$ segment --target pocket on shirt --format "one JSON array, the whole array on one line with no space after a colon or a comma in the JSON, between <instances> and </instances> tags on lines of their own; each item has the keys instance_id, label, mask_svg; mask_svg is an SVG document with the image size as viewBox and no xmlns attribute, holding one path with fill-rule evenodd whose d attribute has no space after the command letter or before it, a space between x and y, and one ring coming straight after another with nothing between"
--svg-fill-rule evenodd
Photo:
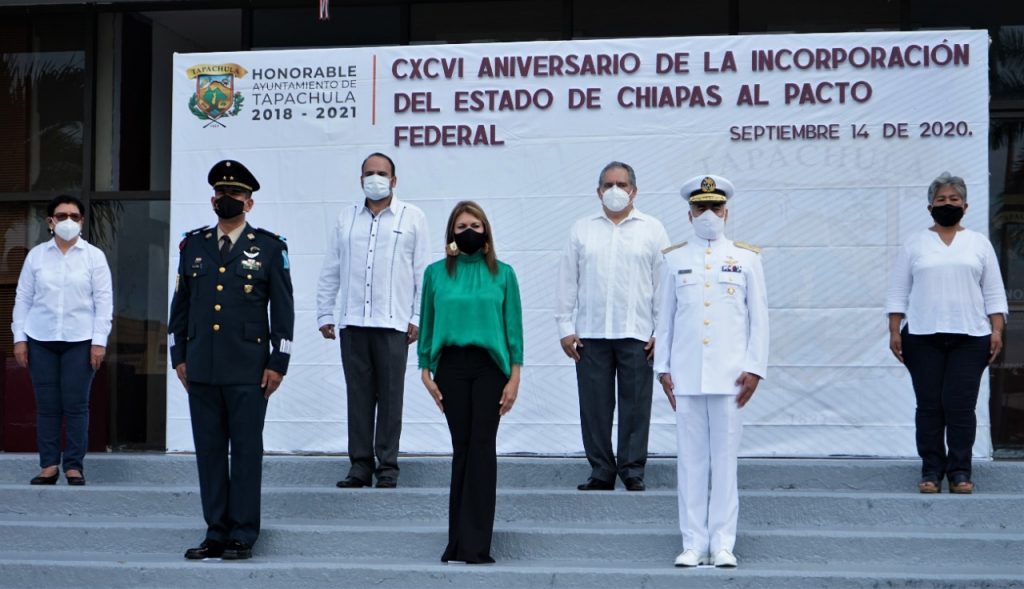
<instances>
[{"instance_id":1,"label":"pocket on shirt","mask_svg":"<svg viewBox=\"0 0 1024 589\"><path fill-rule=\"evenodd\" d=\"M744 302L746 295L746 275L739 272L719 272L719 282L721 294L725 300L732 300L738 303Z\"/></svg>"},{"instance_id":2,"label":"pocket on shirt","mask_svg":"<svg viewBox=\"0 0 1024 589\"><path fill-rule=\"evenodd\" d=\"M690 304L695 301L700 290L696 288L699 282L698 278L691 273L685 274L677 274L675 277L675 285L677 304L681 306L685 306Z\"/></svg>"},{"instance_id":3,"label":"pocket on shirt","mask_svg":"<svg viewBox=\"0 0 1024 589\"><path fill-rule=\"evenodd\" d=\"M268 326L257 322L245 322L243 330L243 338L247 341L249 341L262 344L268 341Z\"/></svg>"}]
</instances>

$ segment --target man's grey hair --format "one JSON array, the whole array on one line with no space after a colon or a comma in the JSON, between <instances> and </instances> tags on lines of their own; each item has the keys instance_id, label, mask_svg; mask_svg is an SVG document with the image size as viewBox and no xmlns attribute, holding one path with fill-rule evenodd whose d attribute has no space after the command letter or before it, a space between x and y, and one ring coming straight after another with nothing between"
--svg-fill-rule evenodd
<instances>
[{"instance_id":1,"label":"man's grey hair","mask_svg":"<svg viewBox=\"0 0 1024 589\"><path fill-rule=\"evenodd\" d=\"M932 204L936 193L939 189L945 186L949 186L956 190L960 195L965 203L967 200L967 189L964 179L958 176L953 176L948 172L944 172L933 180L928 189L928 203Z\"/></svg>"},{"instance_id":2,"label":"man's grey hair","mask_svg":"<svg viewBox=\"0 0 1024 589\"><path fill-rule=\"evenodd\" d=\"M620 168L627 171L630 183L634 188L637 187L636 177L634 169L628 164L618 161L612 161L605 166L601 171L598 182L598 188L600 188L603 182L604 174L611 169Z\"/></svg>"}]
</instances>

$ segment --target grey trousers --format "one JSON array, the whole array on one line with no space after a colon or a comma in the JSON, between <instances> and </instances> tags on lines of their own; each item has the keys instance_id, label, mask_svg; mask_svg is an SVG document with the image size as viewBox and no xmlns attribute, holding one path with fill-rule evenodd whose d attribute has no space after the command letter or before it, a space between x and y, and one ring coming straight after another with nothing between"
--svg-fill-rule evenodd
<instances>
[{"instance_id":1,"label":"grey trousers","mask_svg":"<svg viewBox=\"0 0 1024 589\"><path fill-rule=\"evenodd\" d=\"M406 333L391 329L355 327L349 326L340 331L341 353L347 389L348 413L348 448L351 464L348 476L369 483L375 473L378 480L397 480L399 473L398 463L399 443L401 433L405 374L409 348Z\"/></svg>"},{"instance_id":2,"label":"grey trousers","mask_svg":"<svg viewBox=\"0 0 1024 589\"><path fill-rule=\"evenodd\" d=\"M582 339L583 346L579 351L581 360L576 364L582 436L585 453L592 469L590 477L605 482L614 482L616 474L623 480L634 477L643 478L647 458L653 385L653 372L644 352L645 342L633 339ZM612 448L611 433L616 403L616 383L619 412L618 427L617 460Z\"/></svg>"}]
</instances>

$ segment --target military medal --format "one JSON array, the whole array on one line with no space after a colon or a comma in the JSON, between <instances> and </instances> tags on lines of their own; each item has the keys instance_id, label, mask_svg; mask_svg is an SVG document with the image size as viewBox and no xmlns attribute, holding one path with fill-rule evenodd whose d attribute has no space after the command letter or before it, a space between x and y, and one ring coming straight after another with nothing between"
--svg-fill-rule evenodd
<instances>
[{"instance_id":1,"label":"military medal","mask_svg":"<svg viewBox=\"0 0 1024 589\"><path fill-rule=\"evenodd\" d=\"M257 260L253 259L246 259L241 261L241 267L246 270L251 271L258 271L261 267L261 262Z\"/></svg>"},{"instance_id":2,"label":"military medal","mask_svg":"<svg viewBox=\"0 0 1024 589\"><path fill-rule=\"evenodd\" d=\"M252 293L253 289L253 285L249 284L245 284L247 285L244 285L243 289L246 294L248 294Z\"/></svg>"}]
</instances>

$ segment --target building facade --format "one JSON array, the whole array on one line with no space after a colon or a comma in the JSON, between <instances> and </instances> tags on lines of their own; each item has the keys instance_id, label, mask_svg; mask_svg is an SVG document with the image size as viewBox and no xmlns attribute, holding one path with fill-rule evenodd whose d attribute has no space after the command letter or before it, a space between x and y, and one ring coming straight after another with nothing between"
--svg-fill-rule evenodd
<instances>
[{"instance_id":1,"label":"building facade","mask_svg":"<svg viewBox=\"0 0 1024 589\"><path fill-rule=\"evenodd\" d=\"M165 448L167 272L169 232L172 55L176 52L237 51L268 49L639 37L984 28L990 34L990 192L970 198L990 198L990 234L998 252L1013 315L1024 310L1024 3L994 0L965 3L948 0L874 0L835 2L808 0L635 0L627 4L603 0L329 1L330 20L319 21L317 0L209 0L81 2L58 0L0 0L0 280L0 350L5 364L0 389L0 451L34 451L34 403L27 373L13 362L10 320L18 274L28 249L46 239L45 203L57 193L78 195L87 206L86 238L105 252L114 274L115 311L106 364L94 382L91 450ZM1024 452L1024 327L1012 319L1006 332L1004 353L990 371L992 433L997 454Z\"/></svg>"}]
</instances>

